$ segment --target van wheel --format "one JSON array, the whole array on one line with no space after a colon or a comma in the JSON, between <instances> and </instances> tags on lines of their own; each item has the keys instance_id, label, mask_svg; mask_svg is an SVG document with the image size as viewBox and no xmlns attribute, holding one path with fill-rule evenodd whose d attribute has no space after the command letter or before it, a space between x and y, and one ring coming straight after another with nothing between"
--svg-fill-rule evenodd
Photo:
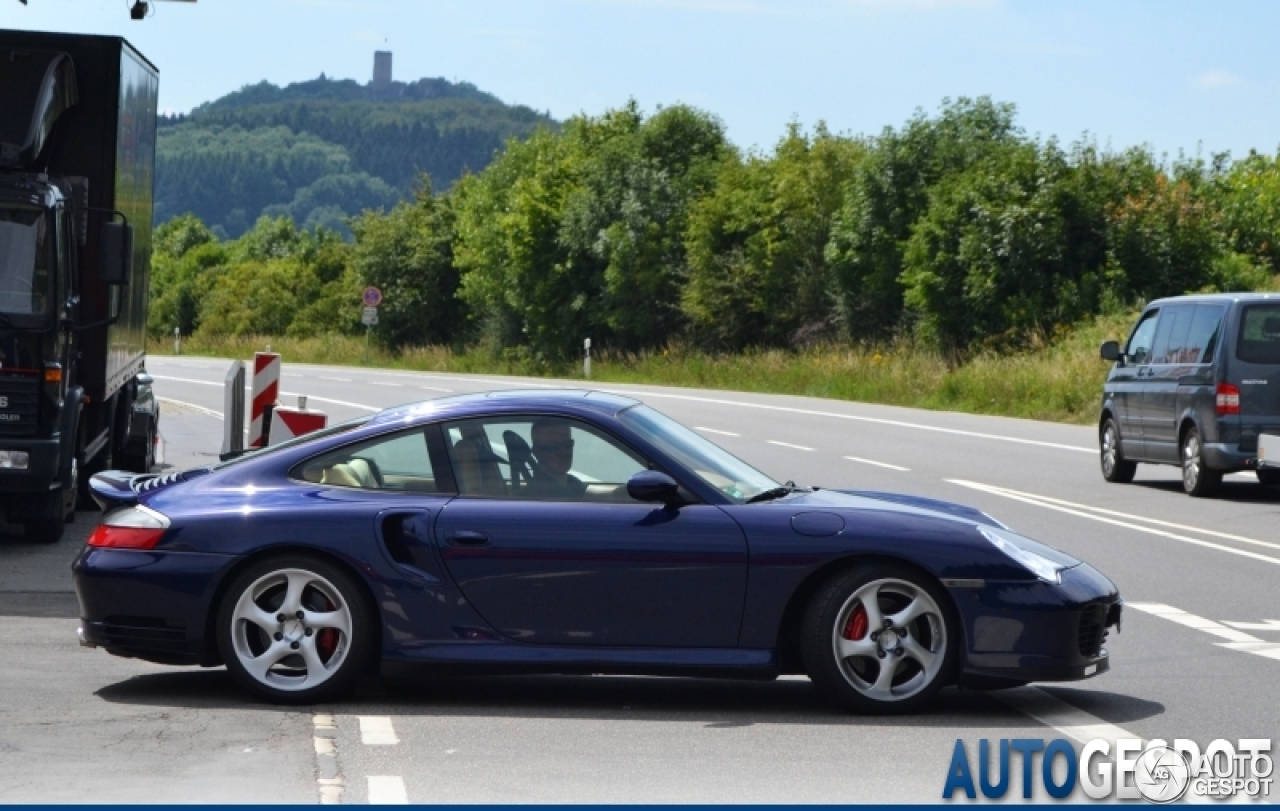
<instances>
[{"instance_id":1,"label":"van wheel","mask_svg":"<svg viewBox=\"0 0 1280 811\"><path fill-rule=\"evenodd\" d=\"M1212 494L1222 482L1223 472L1207 468L1203 460L1201 440L1197 428L1193 427L1188 429L1182 443L1181 452L1184 491L1194 497L1204 497Z\"/></svg>"},{"instance_id":2,"label":"van wheel","mask_svg":"<svg viewBox=\"0 0 1280 811\"><path fill-rule=\"evenodd\" d=\"M1258 469L1256 474L1260 484L1270 487L1276 487L1280 486L1280 470L1274 469Z\"/></svg>"},{"instance_id":3,"label":"van wheel","mask_svg":"<svg viewBox=\"0 0 1280 811\"><path fill-rule=\"evenodd\" d=\"M1112 483L1130 483L1134 479L1137 467L1136 463L1123 460L1121 456L1118 429L1113 419L1109 418L1104 422L1100 435L1100 458L1102 474L1105 480Z\"/></svg>"}]
</instances>

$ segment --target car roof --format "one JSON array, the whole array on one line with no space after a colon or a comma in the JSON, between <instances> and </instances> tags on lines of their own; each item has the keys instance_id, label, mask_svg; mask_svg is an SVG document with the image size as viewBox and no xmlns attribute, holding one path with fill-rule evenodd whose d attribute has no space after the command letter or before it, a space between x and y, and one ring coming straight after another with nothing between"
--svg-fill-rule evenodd
<instances>
[{"instance_id":1,"label":"car roof","mask_svg":"<svg viewBox=\"0 0 1280 811\"><path fill-rule=\"evenodd\" d=\"M1250 292L1231 292L1227 293L1197 294L1162 298L1151 302L1148 307L1178 303L1218 302L1227 303L1238 301L1258 301L1271 300L1280 301L1280 293Z\"/></svg>"},{"instance_id":2,"label":"car roof","mask_svg":"<svg viewBox=\"0 0 1280 811\"><path fill-rule=\"evenodd\" d=\"M398 422L430 414L440 417L463 417L500 411L510 412L525 409L537 411L548 410L571 412L588 411L611 416L638 404L638 400L613 393L584 389L549 389L489 391L448 396L389 408L374 415L367 425Z\"/></svg>"}]
</instances>

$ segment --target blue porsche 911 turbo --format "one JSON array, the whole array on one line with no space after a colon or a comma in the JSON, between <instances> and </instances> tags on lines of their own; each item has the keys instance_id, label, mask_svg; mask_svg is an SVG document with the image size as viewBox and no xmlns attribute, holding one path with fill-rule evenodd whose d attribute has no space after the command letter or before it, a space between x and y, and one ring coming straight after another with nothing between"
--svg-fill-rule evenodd
<instances>
[{"instance_id":1,"label":"blue porsche 911 turbo","mask_svg":"<svg viewBox=\"0 0 1280 811\"><path fill-rule=\"evenodd\" d=\"M178 665L225 666L239 685L273 702L305 703L337 698L380 661L418 662L457 671L651 674L759 678L805 673L838 705L867 713L914 711L948 683L990 688L1036 681L1082 679L1107 671L1106 630L1120 621L1121 601L1115 585L1088 564L1019 534L974 508L911 496L781 485L675 421L633 399L599 392L569 390L462 395L393 408L207 468L160 475L98 473L90 485L105 514L74 565L83 643L119 655Z\"/></svg>"}]
</instances>

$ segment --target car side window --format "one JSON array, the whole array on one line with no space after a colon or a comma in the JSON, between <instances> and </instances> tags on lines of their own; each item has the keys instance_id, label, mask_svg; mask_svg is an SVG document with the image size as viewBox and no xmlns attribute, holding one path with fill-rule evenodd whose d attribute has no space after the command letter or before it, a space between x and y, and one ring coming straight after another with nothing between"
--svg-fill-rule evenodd
<instances>
[{"instance_id":1,"label":"car side window","mask_svg":"<svg viewBox=\"0 0 1280 811\"><path fill-rule=\"evenodd\" d=\"M627 493L626 485L631 476L650 467L642 457L608 435L580 421L556 417L528 417L522 416L466 420L445 424L445 436L460 494L528 500L635 503Z\"/></svg>"},{"instance_id":2,"label":"car side window","mask_svg":"<svg viewBox=\"0 0 1280 811\"><path fill-rule=\"evenodd\" d=\"M1210 304L1201 304L1196 306L1186 341L1186 364L1204 364L1211 363L1220 339L1220 333L1226 308L1222 305Z\"/></svg>"},{"instance_id":3,"label":"car side window","mask_svg":"<svg viewBox=\"0 0 1280 811\"><path fill-rule=\"evenodd\" d=\"M410 431L384 436L345 446L301 463L291 473L291 477L318 484L370 490L428 493L440 492L432 465L424 430L420 428Z\"/></svg>"},{"instance_id":4,"label":"car side window","mask_svg":"<svg viewBox=\"0 0 1280 811\"><path fill-rule=\"evenodd\" d=\"M1129 341L1125 352L1128 363L1135 365L1141 365L1150 362L1152 346L1157 324L1159 311L1152 310L1146 314L1135 329Z\"/></svg>"},{"instance_id":5,"label":"car side window","mask_svg":"<svg viewBox=\"0 0 1280 811\"><path fill-rule=\"evenodd\" d=\"M1195 309L1194 305L1173 305L1162 309L1153 343L1150 364L1178 364L1188 362L1182 359L1186 354L1186 341Z\"/></svg>"}]
</instances>

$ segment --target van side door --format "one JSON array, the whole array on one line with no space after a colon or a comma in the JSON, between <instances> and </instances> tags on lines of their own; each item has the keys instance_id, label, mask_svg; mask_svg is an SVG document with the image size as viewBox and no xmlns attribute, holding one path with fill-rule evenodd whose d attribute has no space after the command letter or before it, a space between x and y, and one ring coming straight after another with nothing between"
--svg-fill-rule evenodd
<instances>
[{"instance_id":1,"label":"van side door","mask_svg":"<svg viewBox=\"0 0 1280 811\"><path fill-rule=\"evenodd\" d=\"M1128 460L1136 460L1144 457L1142 410L1142 381L1150 368L1149 362L1159 314L1158 310L1153 309L1146 312L1134 329L1126 345L1124 358L1111 370L1106 386L1116 410L1116 417L1120 432L1120 447L1122 455Z\"/></svg>"},{"instance_id":2,"label":"van side door","mask_svg":"<svg viewBox=\"0 0 1280 811\"><path fill-rule=\"evenodd\" d=\"M1176 463L1179 459L1178 442L1178 395L1181 378L1192 369L1186 362L1189 355L1186 345L1196 304L1169 304L1161 310L1146 376L1140 379L1142 398L1141 406L1143 427L1144 456L1155 461Z\"/></svg>"}]
</instances>

